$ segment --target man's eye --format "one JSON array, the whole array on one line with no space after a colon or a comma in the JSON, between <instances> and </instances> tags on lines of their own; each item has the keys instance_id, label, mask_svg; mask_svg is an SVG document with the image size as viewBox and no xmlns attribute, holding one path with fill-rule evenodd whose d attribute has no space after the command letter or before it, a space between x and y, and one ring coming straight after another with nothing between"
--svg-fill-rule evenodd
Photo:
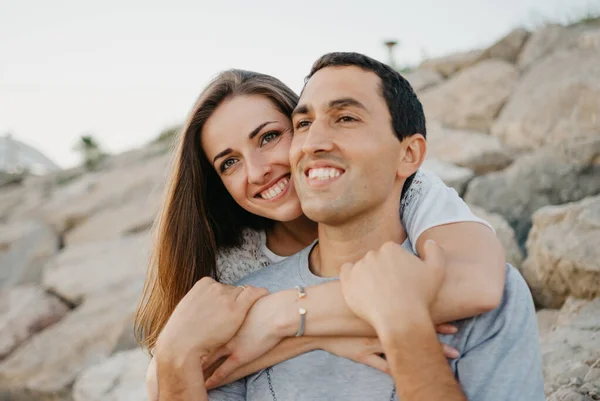
<instances>
[{"instance_id":1,"label":"man's eye","mask_svg":"<svg viewBox=\"0 0 600 401\"><path fill-rule=\"evenodd\" d=\"M272 141L280 136L280 133L278 132L272 131L274 132L269 132L264 135L261 139L260 147L261 146L263 146L268 143Z\"/></svg>"},{"instance_id":2,"label":"man's eye","mask_svg":"<svg viewBox=\"0 0 600 401\"><path fill-rule=\"evenodd\" d=\"M356 119L350 116L342 116L337 120L340 122L351 122L356 121Z\"/></svg>"},{"instance_id":3,"label":"man's eye","mask_svg":"<svg viewBox=\"0 0 600 401\"><path fill-rule=\"evenodd\" d=\"M220 171L223 172L225 171L234 165L237 160L233 158L231 158L226 160L221 164L221 166Z\"/></svg>"},{"instance_id":4,"label":"man's eye","mask_svg":"<svg viewBox=\"0 0 600 401\"><path fill-rule=\"evenodd\" d=\"M306 120L302 120L298 122L295 127L297 129L305 128L309 126L310 126L310 122Z\"/></svg>"}]
</instances>

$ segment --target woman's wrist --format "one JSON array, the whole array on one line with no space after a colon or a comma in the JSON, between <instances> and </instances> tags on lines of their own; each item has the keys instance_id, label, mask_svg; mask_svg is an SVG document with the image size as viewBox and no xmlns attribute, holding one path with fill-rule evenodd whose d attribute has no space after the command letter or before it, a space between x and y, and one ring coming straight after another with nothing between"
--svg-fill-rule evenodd
<instances>
[{"instance_id":1,"label":"woman's wrist","mask_svg":"<svg viewBox=\"0 0 600 401\"><path fill-rule=\"evenodd\" d=\"M286 290L274 293L264 298L270 298L268 301L277 305L277 310L275 318L273 320L273 334L280 338L291 337L295 336L298 331L300 319L299 312L298 313L299 308L297 290L293 289L294 290Z\"/></svg>"}]
</instances>

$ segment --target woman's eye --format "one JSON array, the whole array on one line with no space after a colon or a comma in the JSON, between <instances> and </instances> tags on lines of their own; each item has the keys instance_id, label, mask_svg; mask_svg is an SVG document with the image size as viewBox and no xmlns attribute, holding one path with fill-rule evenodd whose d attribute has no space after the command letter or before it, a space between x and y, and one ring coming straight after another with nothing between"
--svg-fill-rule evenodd
<instances>
[{"instance_id":1,"label":"woman's eye","mask_svg":"<svg viewBox=\"0 0 600 401\"><path fill-rule=\"evenodd\" d=\"M222 173L234 165L237 159L231 158L226 160L221 164L221 168L220 169Z\"/></svg>"},{"instance_id":2,"label":"woman's eye","mask_svg":"<svg viewBox=\"0 0 600 401\"><path fill-rule=\"evenodd\" d=\"M269 132L264 135L261 139L261 141L260 145L263 146L268 143L279 137L280 133L278 132L272 131L274 132Z\"/></svg>"}]
</instances>

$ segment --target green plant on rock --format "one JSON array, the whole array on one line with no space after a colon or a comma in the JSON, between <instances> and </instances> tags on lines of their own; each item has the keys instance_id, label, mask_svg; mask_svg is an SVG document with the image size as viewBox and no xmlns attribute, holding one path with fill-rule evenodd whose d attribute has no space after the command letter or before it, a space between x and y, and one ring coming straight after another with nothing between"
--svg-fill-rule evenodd
<instances>
[{"instance_id":1,"label":"green plant on rock","mask_svg":"<svg viewBox=\"0 0 600 401\"><path fill-rule=\"evenodd\" d=\"M92 135L88 134L83 134L79 139L75 147L76 151L80 152L82 158L82 162L88 170L96 170L107 155L102 151L98 142Z\"/></svg>"}]
</instances>

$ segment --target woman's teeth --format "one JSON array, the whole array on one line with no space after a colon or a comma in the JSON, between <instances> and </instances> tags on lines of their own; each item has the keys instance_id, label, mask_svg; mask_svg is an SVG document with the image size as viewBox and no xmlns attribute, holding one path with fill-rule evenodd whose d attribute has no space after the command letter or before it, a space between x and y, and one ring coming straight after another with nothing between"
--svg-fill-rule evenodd
<instances>
[{"instance_id":1,"label":"woman's teeth","mask_svg":"<svg viewBox=\"0 0 600 401\"><path fill-rule=\"evenodd\" d=\"M314 169L310 169L308 173L309 180L310 179L324 180L337 177L341 175L341 171L337 169L333 168L318 168Z\"/></svg>"},{"instance_id":2,"label":"woman's teeth","mask_svg":"<svg viewBox=\"0 0 600 401\"><path fill-rule=\"evenodd\" d=\"M290 181L288 177L284 177L268 189L260 193L261 198L268 200L273 198L283 192L289 184Z\"/></svg>"}]
</instances>

